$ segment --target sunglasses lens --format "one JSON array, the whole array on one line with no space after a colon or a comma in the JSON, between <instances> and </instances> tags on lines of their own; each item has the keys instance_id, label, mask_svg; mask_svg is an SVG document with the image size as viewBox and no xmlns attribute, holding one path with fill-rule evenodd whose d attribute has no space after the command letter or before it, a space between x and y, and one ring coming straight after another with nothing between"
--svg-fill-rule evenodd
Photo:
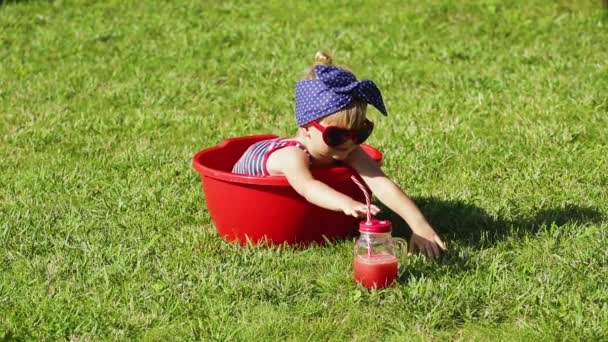
<instances>
[{"instance_id":1,"label":"sunglasses lens","mask_svg":"<svg viewBox=\"0 0 608 342\"><path fill-rule=\"evenodd\" d=\"M348 131L339 128L331 127L330 127L325 130L324 135L324 139L326 144L333 147L338 146L344 143L348 138Z\"/></svg>"},{"instance_id":2,"label":"sunglasses lens","mask_svg":"<svg viewBox=\"0 0 608 342\"><path fill-rule=\"evenodd\" d=\"M361 144L362 143L370 136L372 132L374 127L373 122L369 121L366 121L363 126L357 132L357 144Z\"/></svg>"}]
</instances>

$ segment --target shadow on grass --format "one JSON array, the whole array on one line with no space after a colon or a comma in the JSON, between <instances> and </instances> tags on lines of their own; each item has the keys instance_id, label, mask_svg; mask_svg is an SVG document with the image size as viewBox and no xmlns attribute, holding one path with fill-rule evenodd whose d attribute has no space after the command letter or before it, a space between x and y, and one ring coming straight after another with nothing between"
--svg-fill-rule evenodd
<instances>
[{"instance_id":1,"label":"shadow on grass","mask_svg":"<svg viewBox=\"0 0 608 342\"><path fill-rule=\"evenodd\" d=\"M558 208L540 210L530 217L518 219L506 219L499 216L492 217L483 209L476 206L459 201L449 201L433 198L414 198L414 200L429 222L441 236L447 239L456 241L460 244L467 245L478 249L492 246L508 237L529 235L534 234L544 226L554 225L560 227L569 224L591 224L601 222L603 217L600 211L591 207L583 207L571 204ZM406 223L398 216L383 206L383 212L380 217L391 220L394 226L392 235L406 238L410 237L411 231Z\"/></svg>"},{"instance_id":2,"label":"shadow on grass","mask_svg":"<svg viewBox=\"0 0 608 342\"><path fill-rule=\"evenodd\" d=\"M501 241L511 237L521 237L535 234L544 227L553 226L560 227L570 224L579 224L584 225L602 222L603 217L600 211L591 207L584 207L570 204L563 207L539 210L530 217L510 219L499 216L491 216L482 208L460 201L448 201L435 198L414 198L414 200L429 222L444 240L451 241L460 246L467 246L478 250L494 246ZM444 272L465 272L471 267L467 256L457 249L449 249L442 257L439 264L429 263L417 258L400 277L400 282L406 282L410 279L434 273L439 266ZM409 226L398 216L389 209L377 203L383 209L379 217L393 221L393 236L402 237L409 240L411 233Z\"/></svg>"}]
</instances>

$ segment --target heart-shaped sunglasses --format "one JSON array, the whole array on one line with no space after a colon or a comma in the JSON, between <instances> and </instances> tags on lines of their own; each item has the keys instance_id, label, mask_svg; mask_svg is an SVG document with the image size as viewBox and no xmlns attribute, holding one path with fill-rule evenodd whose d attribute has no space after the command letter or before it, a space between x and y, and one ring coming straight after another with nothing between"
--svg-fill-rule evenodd
<instances>
[{"instance_id":1,"label":"heart-shaped sunglasses","mask_svg":"<svg viewBox=\"0 0 608 342\"><path fill-rule=\"evenodd\" d=\"M316 121L311 122L312 126L319 130L322 134L324 142L331 147L335 147L345 143L348 139L352 139L357 144L363 143L372 133L374 126L373 122L366 119L362 125L362 126L357 129L350 130L334 126L324 126Z\"/></svg>"}]
</instances>

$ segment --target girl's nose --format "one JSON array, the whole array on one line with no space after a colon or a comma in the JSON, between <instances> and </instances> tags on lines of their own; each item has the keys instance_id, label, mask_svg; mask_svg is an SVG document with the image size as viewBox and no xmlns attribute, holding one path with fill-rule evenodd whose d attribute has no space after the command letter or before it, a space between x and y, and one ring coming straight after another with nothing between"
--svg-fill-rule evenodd
<instances>
[{"instance_id":1,"label":"girl's nose","mask_svg":"<svg viewBox=\"0 0 608 342\"><path fill-rule=\"evenodd\" d=\"M349 149L350 149L356 146L356 144L354 138L351 138L347 139L347 140L344 145Z\"/></svg>"},{"instance_id":2,"label":"girl's nose","mask_svg":"<svg viewBox=\"0 0 608 342\"><path fill-rule=\"evenodd\" d=\"M355 144L353 140L352 139L348 139L342 144L337 147L338 150L343 151L348 151L354 148L355 146Z\"/></svg>"}]
</instances>

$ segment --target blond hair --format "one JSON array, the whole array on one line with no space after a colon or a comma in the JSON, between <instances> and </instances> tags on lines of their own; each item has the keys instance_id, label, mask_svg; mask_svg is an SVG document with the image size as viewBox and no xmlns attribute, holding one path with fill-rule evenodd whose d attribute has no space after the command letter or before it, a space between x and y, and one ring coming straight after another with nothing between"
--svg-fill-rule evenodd
<instances>
[{"instance_id":1,"label":"blond hair","mask_svg":"<svg viewBox=\"0 0 608 342\"><path fill-rule=\"evenodd\" d=\"M362 126L366 118L367 103L362 101L353 101L345 108L340 111L331 114L321 119L320 122L327 125L334 125L351 129L358 128ZM318 51L315 55L313 64L304 75L304 80L313 80L318 78L314 69L315 65L333 65L333 59L329 53L322 51ZM352 73L349 69L342 66L339 67Z\"/></svg>"}]
</instances>

